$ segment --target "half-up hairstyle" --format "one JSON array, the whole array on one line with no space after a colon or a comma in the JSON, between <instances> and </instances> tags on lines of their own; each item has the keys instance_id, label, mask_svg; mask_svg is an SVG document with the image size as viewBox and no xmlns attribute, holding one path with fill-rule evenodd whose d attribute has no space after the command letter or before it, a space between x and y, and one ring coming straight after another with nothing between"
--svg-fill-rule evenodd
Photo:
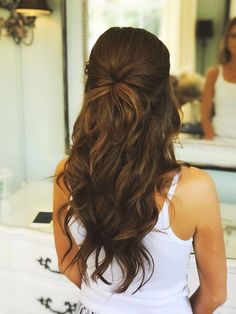
<instances>
[{"instance_id":1,"label":"half-up hairstyle","mask_svg":"<svg viewBox=\"0 0 236 314\"><path fill-rule=\"evenodd\" d=\"M109 29L99 37L91 52L88 64L85 72L87 76L83 106L74 126L72 138L73 143L69 157L64 167L63 180L70 193L69 209L64 222L64 229L71 241L68 224L72 216L82 223L86 231L86 236L72 263L79 262L80 270L86 283L89 279L86 273L87 261L90 255L94 252L95 260L95 269L90 279L95 281L99 279L106 283L111 284L103 275L113 260L117 262L123 274L123 280L114 292L120 293L126 291L138 273L143 275L138 290L149 280L153 272L153 261L151 255L143 244L143 239L154 227L158 219L158 209L154 197L155 192L163 193L164 187L167 187L175 173L180 171L180 165L176 161L173 148L173 142L179 131L181 124L179 113L171 89L169 77L169 53L166 47L157 37L146 30L128 27L114 27ZM146 278L147 264L152 271L150 276ZM99 255L103 249L105 258L100 260Z\"/></svg>"}]
</instances>

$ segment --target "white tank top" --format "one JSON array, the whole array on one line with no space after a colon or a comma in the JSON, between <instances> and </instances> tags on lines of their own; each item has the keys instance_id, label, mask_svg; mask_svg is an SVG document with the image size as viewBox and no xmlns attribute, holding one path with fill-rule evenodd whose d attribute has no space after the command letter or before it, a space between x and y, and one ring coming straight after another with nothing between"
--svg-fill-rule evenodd
<instances>
[{"instance_id":1,"label":"white tank top","mask_svg":"<svg viewBox=\"0 0 236 314\"><path fill-rule=\"evenodd\" d=\"M236 139L236 83L232 83L225 80L223 74L223 69L222 65L219 65L219 70L217 79L215 83L214 92L214 98L215 114L212 121L214 130L216 136L228 138L232 138Z\"/></svg>"},{"instance_id":2,"label":"white tank top","mask_svg":"<svg viewBox=\"0 0 236 314\"><path fill-rule=\"evenodd\" d=\"M104 278L112 283L112 285L107 285L100 280L96 283L90 279L89 285L82 281L80 297L80 302L89 309L100 314L163 314L192 314L191 306L188 297L187 276L187 272L190 254L192 247L192 237L188 240L183 240L177 237L170 226L168 209L169 205L169 201L173 195L179 178L179 173L173 177L172 183L168 192L168 197L165 201L159 215L157 224L151 232L145 236L143 240L144 244L153 257L154 265L154 272L150 280L137 292L133 296L133 293L139 285L139 276L137 276L128 289L124 293L118 294L112 292L122 278L122 274L118 265L115 261L111 264L104 274ZM80 245L84 238L86 231L80 223L71 221L70 231L77 245ZM87 268L88 276L90 276L94 270L94 256L92 253L87 262ZM102 260L104 252L99 256Z\"/></svg>"}]
</instances>

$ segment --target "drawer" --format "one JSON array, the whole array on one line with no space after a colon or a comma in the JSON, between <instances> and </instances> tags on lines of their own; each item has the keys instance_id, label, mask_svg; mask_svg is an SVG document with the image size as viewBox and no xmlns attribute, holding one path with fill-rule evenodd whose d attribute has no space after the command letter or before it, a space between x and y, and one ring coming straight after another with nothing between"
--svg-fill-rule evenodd
<instances>
[{"instance_id":1,"label":"drawer","mask_svg":"<svg viewBox=\"0 0 236 314\"><path fill-rule=\"evenodd\" d=\"M4 296L6 300L1 300L0 307L0 313L2 314L1 310L8 310L12 314L30 314L69 313L73 314L77 303L78 303L80 293L80 289L76 287L73 283L63 280L54 281L30 274L21 273L21 272L8 272L5 276L0 274L0 287L1 297ZM5 283L8 285L4 287Z\"/></svg>"},{"instance_id":2,"label":"drawer","mask_svg":"<svg viewBox=\"0 0 236 314\"><path fill-rule=\"evenodd\" d=\"M17 283L15 291L15 304L21 305L15 309L15 314L48 314L51 312L60 314L61 313L74 313L76 305L79 300L79 294L80 290L72 283L67 284L63 281L59 282L56 284L47 280L43 280L39 277L33 276L31 275L25 276L20 275L16 277Z\"/></svg>"},{"instance_id":3,"label":"drawer","mask_svg":"<svg viewBox=\"0 0 236 314\"><path fill-rule=\"evenodd\" d=\"M40 275L54 274L54 276L59 274L58 269L56 252L54 242L53 234L34 230L25 228L8 228L0 225L0 246L1 252L5 253L0 255L0 266L3 265L10 269L33 272L34 273L40 273Z\"/></svg>"},{"instance_id":4,"label":"drawer","mask_svg":"<svg viewBox=\"0 0 236 314\"><path fill-rule=\"evenodd\" d=\"M56 276L57 277L61 275L58 269L56 252L54 247L50 245L45 244L40 244L29 241L28 242L21 240L16 239L11 244L11 268L14 270L24 271L28 273L36 274L42 276L51 278Z\"/></svg>"}]
</instances>

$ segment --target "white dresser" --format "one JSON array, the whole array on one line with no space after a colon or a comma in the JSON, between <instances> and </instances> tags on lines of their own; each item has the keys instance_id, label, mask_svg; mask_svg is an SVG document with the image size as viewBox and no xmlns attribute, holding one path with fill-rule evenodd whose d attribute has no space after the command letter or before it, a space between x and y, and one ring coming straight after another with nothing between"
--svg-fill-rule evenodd
<instances>
[{"instance_id":1,"label":"white dresser","mask_svg":"<svg viewBox=\"0 0 236 314\"><path fill-rule=\"evenodd\" d=\"M79 289L65 277L58 272L57 262L52 231L52 227L44 230L30 228L31 223L38 211L50 211L52 208L52 184L48 182L42 182L40 183L33 183L12 195L9 202L11 209L9 214L0 218L0 314L48 314L52 313L63 314L74 314L76 304L79 299ZM220 314L236 314L236 248L236 232L230 223L226 235L226 243L228 245L227 255L234 255L234 259L228 259L228 299L224 306L215 313ZM198 281L194 256L192 254L189 269L189 283L190 293L196 288ZM229 216L232 211L231 205L225 205L226 224L231 221ZM233 236L235 240L230 242ZM235 209L235 219L236 217L236 207Z\"/></svg>"},{"instance_id":2,"label":"white dresser","mask_svg":"<svg viewBox=\"0 0 236 314\"><path fill-rule=\"evenodd\" d=\"M10 214L0 218L0 314L25 314L74 313L76 304L79 299L79 289L58 271L52 228L42 230L30 228L30 224L38 211L50 211L52 208L52 184L47 182L33 183L11 196L10 201L10 205L11 209Z\"/></svg>"}]
</instances>

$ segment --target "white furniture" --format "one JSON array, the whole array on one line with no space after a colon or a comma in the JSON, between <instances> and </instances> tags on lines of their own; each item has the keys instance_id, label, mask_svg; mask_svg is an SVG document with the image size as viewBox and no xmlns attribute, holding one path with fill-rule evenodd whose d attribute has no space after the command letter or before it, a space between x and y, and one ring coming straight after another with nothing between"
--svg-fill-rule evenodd
<instances>
[{"instance_id":1,"label":"white furniture","mask_svg":"<svg viewBox=\"0 0 236 314\"><path fill-rule=\"evenodd\" d=\"M41 314L58 313L72 314L79 299L79 289L65 277L58 272L57 262L52 231L52 228L42 230L30 228L30 224L38 211L52 210L52 184L43 182L45 183L34 183L15 193L10 199L11 212L6 216L0 218L0 314Z\"/></svg>"},{"instance_id":2,"label":"white furniture","mask_svg":"<svg viewBox=\"0 0 236 314\"><path fill-rule=\"evenodd\" d=\"M45 314L49 313L68 314L75 314L75 306L79 299L79 289L65 277L58 272L57 262L52 231L52 227L43 230L30 228L30 225L37 212L45 210L50 211L52 208L52 184L48 182L33 183L12 195L9 202L11 210L7 216L0 217L0 314ZM233 228L233 224L236 220L236 209L234 205L226 205L223 207L224 221L224 227L228 235L225 242L229 244L227 254L235 259L228 258L227 262L228 266L228 299L224 306L215 313L219 314L236 314L236 251L233 243L236 241L231 241L232 235L236 240L236 232ZM192 254L189 269L189 282L190 294L194 291L198 284L198 278L194 256ZM234 211L234 217L230 214Z\"/></svg>"},{"instance_id":3,"label":"white furniture","mask_svg":"<svg viewBox=\"0 0 236 314\"><path fill-rule=\"evenodd\" d=\"M217 137L213 140L198 139L190 138L186 138L185 134L180 133L180 139L181 143L176 143L175 148L176 155L177 159L186 161L192 164L200 165L206 167L206 165L215 167L230 168L236 168L236 143L235 139L223 138Z\"/></svg>"}]
</instances>

